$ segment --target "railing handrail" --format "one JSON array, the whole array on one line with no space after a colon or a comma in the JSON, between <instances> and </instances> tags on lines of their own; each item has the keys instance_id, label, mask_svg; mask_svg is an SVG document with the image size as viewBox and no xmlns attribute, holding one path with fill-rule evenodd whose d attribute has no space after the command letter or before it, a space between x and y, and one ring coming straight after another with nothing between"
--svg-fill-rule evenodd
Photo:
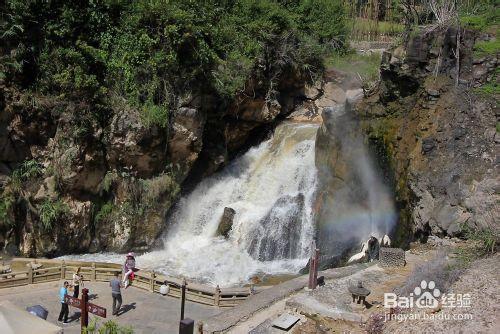
<instances>
[{"instance_id":1,"label":"railing handrail","mask_svg":"<svg viewBox=\"0 0 500 334\"><path fill-rule=\"evenodd\" d=\"M30 266L26 271L22 271L0 274L0 289L30 284L34 284L66 279L70 280L76 268L79 267L84 274L84 281L102 281L106 282L110 280L115 272L122 272L122 266L114 263L57 260L52 259L14 258L12 262L19 262L28 264L35 262L51 265L50 267L43 267L35 269ZM246 299L251 294L250 289L246 287L238 288L224 288L222 289L193 282L187 282L186 291L186 299L195 302L222 307L232 307L242 300ZM178 278L165 275L149 270L141 270L136 273L136 279L133 285L139 289L148 290L154 293L159 293L159 286L165 282L170 286L169 296L180 298L180 290L183 280Z\"/></svg>"}]
</instances>

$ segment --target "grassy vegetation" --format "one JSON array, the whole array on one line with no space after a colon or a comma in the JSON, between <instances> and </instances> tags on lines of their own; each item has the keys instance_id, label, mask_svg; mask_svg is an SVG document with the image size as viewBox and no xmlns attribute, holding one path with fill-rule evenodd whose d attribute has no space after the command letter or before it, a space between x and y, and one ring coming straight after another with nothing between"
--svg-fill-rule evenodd
<instances>
[{"instance_id":1,"label":"grassy vegetation","mask_svg":"<svg viewBox=\"0 0 500 334\"><path fill-rule=\"evenodd\" d=\"M500 8L497 0L477 0L473 1L464 1L459 8L460 10L460 21L463 26L472 29L495 34L498 30L500 22Z\"/></svg>"},{"instance_id":2,"label":"grassy vegetation","mask_svg":"<svg viewBox=\"0 0 500 334\"><path fill-rule=\"evenodd\" d=\"M404 25L400 23L396 22L382 21L378 21L370 19L357 17L349 20L348 25L350 37L356 39L362 40L368 38L369 34L374 40L380 35L392 36L396 36L404 31Z\"/></svg>"},{"instance_id":3,"label":"grassy vegetation","mask_svg":"<svg viewBox=\"0 0 500 334\"><path fill-rule=\"evenodd\" d=\"M460 227L463 235L469 242L459 247L454 250L455 256L457 260L456 266L460 268L467 268L475 260L495 253L498 249L500 242L500 237L497 232L490 227L482 228L472 227L466 224L462 224Z\"/></svg>"},{"instance_id":4,"label":"grassy vegetation","mask_svg":"<svg viewBox=\"0 0 500 334\"><path fill-rule=\"evenodd\" d=\"M474 89L474 93L475 92L480 95L493 96L499 96L500 94L500 86L495 82L491 82L483 85Z\"/></svg>"},{"instance_id":5,"label":"grassy vegetation","mask_svg":"<svg viewBox=\"0 0 500 334\"><path fill-rule=\"evenodd\" d=\"M353 52L346 53L336 53L329 56L326 60L326 65L346 72L357 73L359 74L363 81L376 81L379 77L379 70L381 58L381 55L377 53L364 54L360 54Z\"/></svg>"},{"instance_id":6,"label":"grassy vegetation","mask_svg":"<svg viewBox=\"0 0 500 334\"><path fill-rule=\"evenodd\" d=\"M474 46L474 55L481 57L479 56L493 55L499 52L500 52L500 42L497 38L493 40L487 41L481 41L477 42Z\"/></svg>"},{"instance_id":7,"label":"grassy vegetation","mask_svg":"<svg viewBox=\"0 0 500 334\"><path fill-rule=\"evenodd\" d=\"M156 177L141 181L142 191L142 201L145 206L149 208L153 208L160 204L160 199L166 194L173 197L178 193L180 189L178 184L169 174L164 173Z\"/></svg>"}]
</instances>

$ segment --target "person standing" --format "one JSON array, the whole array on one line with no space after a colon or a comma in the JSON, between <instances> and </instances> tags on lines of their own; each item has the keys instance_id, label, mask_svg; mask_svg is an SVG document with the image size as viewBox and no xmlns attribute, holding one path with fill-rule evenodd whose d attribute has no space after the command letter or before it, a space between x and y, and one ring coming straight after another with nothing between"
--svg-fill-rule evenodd
<instances>
[{"instance_id":1,"label":"person standing","mask_svg":"<svg viewBox=\"0 0 500 334\"><path fill-rule=\"evenodd\" d=\"M112 314L114 315L118 315L118 313L121 307L122 302L121 287L122 283L118 277L119 277L119 272L115 272L115 276L110 282L110 284L112 292L112 298L113 302L112 307Z\"/></svg>"},{"instance_id":2,"label":"person standing","mask_svg":"<svg viewBox=\"0 0 500 334\"><path fill-rule=\"evenodd\" d=\"M61 304L61 308L60 313L58 319L59 322L63 321L63 323L68 323L68 319L69 307L67 303L65 301L65 297L68 293L69 282L65 281L59 291L60 300Z\"/></svg>"},{"instance_id":3,"label":"person standing","mask_svg":"<svg viewBox=\"0 0 500 334\"><path fill-rule=\"evenodd\" d=\"M80 285L83 289L83 277L80 273L81 268L79 267L77 267L76 271L73 275L73 286L74 290L73 295L74 298L78 298L79 296Z\"/></svg>"}]
</instances>

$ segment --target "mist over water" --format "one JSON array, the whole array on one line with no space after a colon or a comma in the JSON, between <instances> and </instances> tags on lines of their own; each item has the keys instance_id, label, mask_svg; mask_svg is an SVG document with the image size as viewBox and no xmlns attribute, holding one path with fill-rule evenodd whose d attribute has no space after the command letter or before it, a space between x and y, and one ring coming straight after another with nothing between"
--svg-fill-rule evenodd
<instances>
[{"instance_id":1,"label":"mist over water","mask_svg":"<svg viewBox=\"0 0 500 334\"><path fill-rule=\"evenodd\" d=\"M323 193L321 200L322 206L317 218L319 245L323 255L336 257L341 256L345 250L354 247L365 241L372 235L379 239L386 234L390 234L397 221L393 200L393 195L388 187L384 182L381 171L377 169L373 157L366 144L357 120L351 116L345 105L341 105L328 109L323 113L324 127L318 139L327 143L318 149L317 154L324 155L325 159L316 160L319 167L319 177Z\"/></svg>"}]
</instances>

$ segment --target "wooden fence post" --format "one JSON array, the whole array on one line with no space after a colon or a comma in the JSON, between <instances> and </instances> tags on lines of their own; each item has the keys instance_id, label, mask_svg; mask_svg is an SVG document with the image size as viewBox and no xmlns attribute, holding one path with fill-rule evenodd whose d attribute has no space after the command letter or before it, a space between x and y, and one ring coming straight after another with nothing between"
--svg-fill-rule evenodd
<instances>
[{"instance_id":1,"label":"wooden fence post","mask_svg":"<svg viewBox=\"0 0 500 334\"><path fill-rule=\"evenodd\" d=\"M91 281L96 281L96 266L95 262L93 262L91 268Z\"/></svg>"},{"instance_id":2,"label":"wooden fence post","mask_svg":"<svg viewBox=\"0 0 500 334\"><path fill-rule=\"evenodd\" d=\"M62 259L60 271L61 273L61 279L64 280L66 275L66 267L64 259L63 261Z\"/></svg>"},{"instance_id":3,"label":"wooden fence post","mask_svg":"<svg viewBox=\"0 0 500 334\"><path fill-rule=\"evenodd\" d=\"M151 270L150 277L150 291L153 292L154 292L155 278L155 274L154 269L152 272Z\"/></svg>"},{"instance_id":4,"label":"wooden fence post","mask_svg":"<svg viewBox=\"0 0 500 334\"><path fill-rule=\"evenodd\" d=\"M203 322L198 322L197 334L203 334Z\"/></svg>"},{"instance_id":5,"label":"wooden fence post","mask_svg":"<svg viewBox=\"0 0 500 334\"><path fill-rule=\"evenodd\" d=\"M33 269L31 265L31 263L28 267L28 284L33 284Z\"/></svg>"},{"instance_id":6,"label":"wooden fence post","mask_svg":"<svg viewBox=\"0 0 500 334\"><path fill-rule=\"evenodd\" d=\"M215 306L219 306L220 304L220 293L221 291L219 285L217 285L215 291L214 298L214 302Z\"/></svg>"}]
</instances>

